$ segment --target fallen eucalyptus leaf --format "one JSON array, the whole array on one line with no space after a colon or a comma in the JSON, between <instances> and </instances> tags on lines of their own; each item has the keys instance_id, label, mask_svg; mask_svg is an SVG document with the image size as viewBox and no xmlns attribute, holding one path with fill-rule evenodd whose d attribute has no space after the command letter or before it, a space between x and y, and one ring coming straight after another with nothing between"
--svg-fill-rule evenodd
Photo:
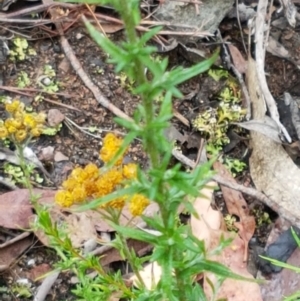
<instances>
[{"instance_id":1,"label":"fallen eucalyptus leaf","mask_svg":"<svg viewBox=\"0 0 300 301\"><path fill-rule=\"evenodd\" d=\"M233 123L235 124L250 131L255 131L260 133L278 143L282 143L277 125L276 124L269 116L265 116L263 120L252 120L244 122L237 123Z\"/></svg>"}]
</instances>

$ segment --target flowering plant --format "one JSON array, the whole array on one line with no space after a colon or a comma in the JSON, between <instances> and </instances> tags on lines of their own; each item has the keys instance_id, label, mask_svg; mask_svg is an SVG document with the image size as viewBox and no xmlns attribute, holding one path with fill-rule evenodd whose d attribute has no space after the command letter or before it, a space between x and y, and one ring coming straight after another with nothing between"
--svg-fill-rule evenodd
<instances>
[{"instance_id":1,"label":"flowering plant","mask_svg":"<svg viewBox=\"0 0 300 301\"><path fill-rule=\"evenodd\" d=\"M43 132L46 115L42 113L28 113L24 110L25 106L23 103L18 100L14 100L11 102L7 101L5 105L5 109L7 113L10 117L5 120L0 122L0 139L8 138L12 141L18 144L30 139L33 137L39 137Z\"/></svg>"},{"instance_id":2,"label":"flowering plant","mask_svg":"<svg viewBox=\"0 0 300 301\"><path fill-rule=\"evenodd\" d=\"M85 3L108 3L114 7L123 20L126 37L125 41L118 46L96 30L88 21L85 24L90 35L108 54L112 63L116 65L116 72L123 72L132 81L136 83L133 93L138 94L141 100L132 120L116 118L116 122L127 130L127 134L123 140L112 134L105 135L99 157L106 164L100 168L91 163L84 167L76 167L55 196L56 203L67 208L77 203L77 210L98 209L105 209L104 217L108 219L111 226L116 230L116 239L109 244L119 250L123 259L128 262L137 280L134 286L128 286L119 272L111 274L104 269L97 258L91 255L83 256L80 251L75 249L65 233L63 225L53 224L47 210L35 204L39 225L49 237L53 246L62 259L57 265L60 270L70 269L75 273L80 281L74 293L83 300L110 300L116 291L121 299L132 300L206 300L201 285L194 281L196 275L207 270L223 278L230 277L241 278L222 265L207 259L204 243L193 236L188 226L178 222L178 213L180 206L187 212L194 213L189 196L197 197L201 189L211 177L211 162L199 167L187 174L178 163L170 168L170 160L172 156L172 144L165 137L165 129L169 127L172 116L172 97L182 97L177 85L209 69L217 57L217 52L209 59L189 68L176 67L169 72L167 58L159 62L151 60L151 55L156 49L145 44L160 30L156 28L139 37L135 29L140 20L139 1L135 0L120 1L116 0L90 0ZM132 141L139 138L149 159L150 167L144 171L133 164L123 164L123 157ZM20 126L12 123L2 125L2 137L16 133L12 128L23 129L25 125L31 136L39 129L38 115L25 118L22 114L23 118ZM127 202L133 217L141 216L148 228L155 231L149 231L120 225L119 219L123 207ZM161 276L158 283L152 287L147 286L141 274L142 265L148 261L157 263L161 268ZM127 246L127 238L143 241L152 246L153 252L148 256L141 258ZM150 202L155 202L159 209L159 214L152 218L141 215ZM22 146L26 138L19 134L11 137ZM92 269L98 272L98 276L90 280L85 274ZM20 110L13 107L9 110L14 114ZM157 98L163 99L156 103Z\"/></svg>"},{"instance_id":3,"label":"flowering plant","mask_svg":"<svg viewBox=\"0 0 300 301\"><path fill-rule=\"evenodd\" d=\"M70 176L62 185L64 189L57 192L55 198L56 203L64 207L69 207L73 204L86 201L91 198L99 198L107 195L118 189L123 188L129 185L129 180L135 180L137 177L137 164L131 163L122 165L123 157L120 157L116 162L114 167L108 170L103 169L99 169L96 165L91 163L83 168L78 167L73 170ZM143 194L134 194L131 198L125 195L116 198L100 206L103 208L113 208L121 211L127 200L129 203L129 210L134 217L140 215L150 202ZM114 134L110 133L103 139L104 143L99 155L103 162L108 163L116 154L122 144L122 140L117 138Z\"/></svg>"}]
</instances>

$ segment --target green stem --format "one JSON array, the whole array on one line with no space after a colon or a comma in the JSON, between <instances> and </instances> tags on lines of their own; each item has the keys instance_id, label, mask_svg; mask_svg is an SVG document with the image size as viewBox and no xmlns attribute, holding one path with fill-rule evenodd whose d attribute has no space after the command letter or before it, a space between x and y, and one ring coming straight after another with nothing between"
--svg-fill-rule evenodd
<instances>
[{"instance_id":1,"label":"green stem","mask_svg":"<svg viewBox=\"0 0 300 301\"><path fill-rule=\"evenodd\" d=\"M121 15L124 22L126 34L127 34L128 42L133 45L137 45L139 39L136 31L131 9L127 1L118 1L117 6L119 6ZM158 149L157 148L153 137L155 137L155 130L149 130L149 132L146 136L145 145L146 151L149 155L151 163L151 165L155 168L159 167L160 162L159 158L160 158ZM145 118L145 128L149 128L148 126L152 123L155 116L154 113L154 103L147 93L142 93L141 96L146 115ZM138 87L148 82L145 73L144 65L137 55L133 60L133 63L135 67L136 77Z\"/></svg>"},{"instance_id":2,"label":"green stem","mask_svg":"<svg viewBox=\"0 0 300 301\"><path fill-rule=\"evenodd\" d=\"M29 191L29 193L30 201L33 202L35 198L34 199L33 189L32 185L30 181L30 168L29 168L25 158L24 155L24 145L20 145L17 143L15 143L20 163L19 161L19 163L21 168L24 173L24 181L25 186Z\"/></svg>"},{"instance_id":3,"label":"green stem","mask_svg":"<svg viewBox=\"0 0 300 301\"><path fill-rule=\"evenodd\" d=\"M122 250L125 256L133 271L142 286L143 285L145 288L145 284L142 278L138 269L135 264L133 256L128 247L128 245L125 237L120 233L118 233L123 249L124 250ZM109 208L107 212L110 214L110 218L109 219L114 223L118 225L120 225L120 223L119 223L121 211L119 212L116 210L112 209L111 211Z\"/></svg>"},{"instance_id":4,"label":"green stem","mask_svg":"<svg viewBox=\"0 0 300 301\"><path fill-rule=\"evenodd\" d=\"M137 45L138 37L135 29L135 25L131 15L131 13L127 4L126 1L117 1L121 7L121 11L122 17L124 21L126 31L129 43L133 45ZM160 154L155 142L154 138L156 134L154 130L150 132L145 137L145 145L146 151L149 155L152 167L155 168L160 168ZM145 118L145 127L149 128L148 126L154 121L155 115L155 111L154 103L153 99L149 98L149 94L143 93L141 96L146 115ZM144 72L144 67L138 56L134 59L134 63L136 67L136 77L138 85L142 85L146 83L147 79ZM178 272L175 271L176 279L178 289L179 301L186 301L185 296L185 292L183 284L184 282L181 278ZM164 203L159 204L161 216L167 233L168 231L168 223L170 212L166 207ZM179 262L182 257L182 254L178 254L175 249L174 260ZM137 270L133 270L141 282L142 284L142 280ZM129 250L126 250L126 255L130 260L130 254ZM163 182L158 189L162 192L163 190ZM165 271L163 272L172 275L172 270ZM127 245L123 240L123 244L126 249ZM134 269L135 265L131 264L132 268Z\"/></svg>"},{"instance_id":5,"label":"green stem","mask_svg":"<svg viewBox=\"0 0 300 301\"><path fill-rule=\"evenodd\" d=\"M128 245L125 238L119 233L118 234L122 243L124 254L126 257L126 259L129 263L132 269L138 280L143 287L147 287L146 286L142 277L141 276L139 271L135 264L131 253L128 247Z\"/></svg>"}]
</instances>

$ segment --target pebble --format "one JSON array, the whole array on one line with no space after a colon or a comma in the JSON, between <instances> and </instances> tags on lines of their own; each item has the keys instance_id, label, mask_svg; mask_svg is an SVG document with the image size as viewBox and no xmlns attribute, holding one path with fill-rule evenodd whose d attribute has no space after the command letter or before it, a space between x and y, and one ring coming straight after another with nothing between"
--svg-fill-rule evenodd
<instances>
[{"instance_id":1,"label":"pebble","mask_svg":"<svg viewBox=\"0 0 300 301\"><path fill-rule=\"evenodd\" d=\"M76 39L79 40L83 38L85 36L83 34L79 33L76 34Z\"/></svg>"},{"instance_id":2,"label":"pebble","mask_svg":"<svg viewBox=\"0 0 300 301\"><path fill-rule=\"evenodd\" d=\"M30 259L27 263L28 266L34 266L35 264L35 259Z\"/></svg>"},{"instance_id":3,"label":"pebble","mask_svg":"<svg viewBox=\"0 0 300 301\"><path fill-rule=\"evenodd\" d=\"M45 86L49 86L51 83L51 82L50 78L47 77L43 79L42 82Z\"/></svg>"}]
</instances>

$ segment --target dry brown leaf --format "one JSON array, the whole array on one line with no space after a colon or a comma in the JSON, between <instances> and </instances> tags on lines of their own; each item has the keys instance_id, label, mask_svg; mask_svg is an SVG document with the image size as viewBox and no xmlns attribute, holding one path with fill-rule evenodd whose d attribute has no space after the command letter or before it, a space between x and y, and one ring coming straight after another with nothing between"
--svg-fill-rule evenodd
<instances>
[{"instance_id":1,"label":"dry brown leaf","mask_svg":"<svg viewBox=\"0 0 300 301\"><path fill-rule=\"evenodd\" d=\"M6 247L0 249L0 271L4 271L4 270L8 269L11 264L16 261L16 260L28 247L32 245L33 241L32 237L27 237L14 243Z\"/></svg>"},{"instance_id":2,"label":"dry brown leaf","mask_svg":"<svg viewBox=\"0 0 300 301\"><path fill-rule=\"evenodd\" d=\"M245 248L246 248L245 242L237 235L223 231L221 228L222 224L221 219L221 215L210 207L210 202L213 191L214 190L207 188L200 192L203 193L205 197L200 197L195 200L194 204L194 208L198 214L198 216L203 218L198 219L194 216L191 217L191 225L193 233L200 240L204 239L206 244L206 248L208 252L218 247L222 235L225 239L234 238L231 244L223 250L220 254L210 257L209 259L216 261L228 267L233 272L248 278L253 279L252 275L247 271L247 267L244 261ZM258 301L262 300L258 284L249 282L240 281L227 278L222 284L217 293L216 299L225 299L228 301ZM213 295L213 293L207 279L217 288L217 279L212 273L204 273L204 291L209 300Z\"/></svg>"},{"instance_id":3,"label":"dry brown leaf","mask_svg":"<svg viewBox=\"0 0 300 301\"><path fill-rule=\"evenodd\" d=\"M29 194L28 190L24 189L21 189L13 191L0 195L0 215L1 217L0 222L0 226L7 228L13 229L28 228L29 226L29 218L33 215L32 211L32 207L29 201Z\"/></svg>"},{"instance_id":4,"label":"dry brown leaf","mask_svg":"<svg viewBox=\"0 0 300 301\"><path fill-rule=\"evenodd\" d=\"M235 223L235 225L239 230L239 235L245 243L245 248L244 261L247 261L248 244L255 231L255 217L250 215L250 211L246 202L241 192L232 189L222 185L220 185L226 205L227 209L230 214L235 215L239 217L240 221ZM228 170L219 162L215 162L213 165L214 169L225 179L230 182L236 182L232 176Z\"/></svg>"},{"instance_id":5,"label":"dry brown leaf","mask_svg":"<svg viewBox=\"0 0 300 301\"><path fill-rule=\"evenodd\" d=\"M123 29L124 27L124 25L120 24L103 23L102 25L101 23L101 26L105 33L114 33L119 31Z\"/></svg>"},{"instance_id":6,"label":"dry brown leaf","mask_svg":"<svg viewBox=\"0 0 300 301\"><path fill-rule=\"evenodd\" d=\"M201 194L202 196L196 199L193 204L194 208L198 215L199 216L191 215L191 225L192 233L200 240L204 240L205 246L209 249L211 244L212 238L214 231L219 231L221 227L222 221L222 217L219 211L214 210L211 206L211 202L213 191L214 190L207 185L206 187L202 189ZM214 184L214 182L210 182L209 184Z\"/></svg>"},{"instance_id":7,"label":"dry brown leaf","mask_svg":"<svg viewBox=\"0 0 300 301\"><path fill-rule=\"evenodd\" d=\"M0 215L1 217L0 222L0 226L7 228L14 229L27 228L30 226L29 222L32 216L33 216L32 207L29 200L29 193L27 189L20 189L8 192L0 195ZM32 191L36 194L41 195L42 198L47 197L54 192L50 190L43 190L35 189Z\"/></svg>"},{"instance_id":8,"label":"dry brown leaf","mask_svg":"<svg viewBox=\"0 0 300 301\"><path fill-rule=\"evenodd\" d=\"M229 301L262 301L262 299L259 284L251 282L243 281L227 278L222 284L217 293L216 299L221 299ZM242 239L237 235L231 244L222 251L220 255L209 258L221 263L229 268L233 272L240 275L248 278L253 280L253 276L247 271L247 265L244 261L244 255L245 245ZM213 295L213 293L207 279L217 287L217 280L216 276L210 273L205 273L204 278L204 292L209 300ZM226 239L230 237L229 233L223 233L224 238ZM210 245L217 248L218 244L214 245ZM222 232L220 230L220 235Z\"/></svg>"},{"instance_id":9,"label":"dry brown leaf","mask_svg":"<svg viewBox=\"0 0 300 301\"><path fill-rule=\"evenodd\" d=\"M71 215L66 216L65 221L67 224L67 230L66 230L71 241L73 246L76 248L81 247L84 242L89 240L90 239L97 239L97 233L95 227L94 222L88 211L84 212L76 213L69 214Z\"/></svg>"},{"instance_id":10,"label":"dry brown leaf","mask_svg":"<svg viewBox=\"0 0 300 301\"><path fill-rule=\"evenodd\" d=\"M228 46L232 59L234 65L237 70L242 74L246 73L247 67L247 62L244 58L241 53L238 49L238 48L231 44L228 44Z\"/></svg>"}]
</instances>

